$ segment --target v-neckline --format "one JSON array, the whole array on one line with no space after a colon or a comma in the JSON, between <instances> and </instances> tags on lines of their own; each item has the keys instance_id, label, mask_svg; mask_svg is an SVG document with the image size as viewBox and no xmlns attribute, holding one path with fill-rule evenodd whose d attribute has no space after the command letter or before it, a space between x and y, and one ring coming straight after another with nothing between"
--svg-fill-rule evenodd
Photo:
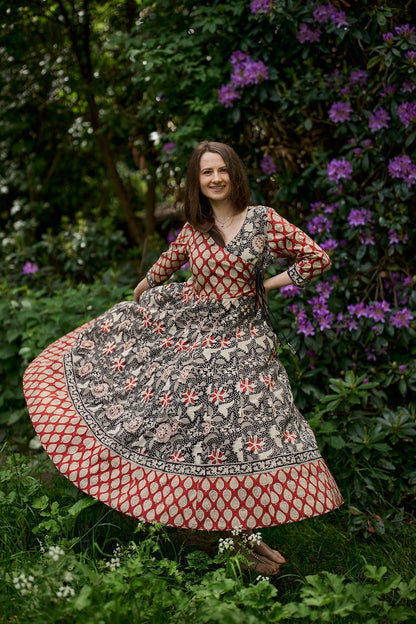
<instances>
[{"instance_id":1,"label":"v-neckline","mask_svg":"<svg viewBox=\"0 0 416 624\"><path fill-rule=\"evenodd\" d=\"M224 246L219 245L215 240L209 233L209 236L214 243L218 246L224 249L228 248L231 243L237 239L243 230L246 224L248 216L249 211L251 207L251 206L246 207L246 212L244 218L240 227L236 233L228 242L224 244Z\"/></svg>"}]
</instances>

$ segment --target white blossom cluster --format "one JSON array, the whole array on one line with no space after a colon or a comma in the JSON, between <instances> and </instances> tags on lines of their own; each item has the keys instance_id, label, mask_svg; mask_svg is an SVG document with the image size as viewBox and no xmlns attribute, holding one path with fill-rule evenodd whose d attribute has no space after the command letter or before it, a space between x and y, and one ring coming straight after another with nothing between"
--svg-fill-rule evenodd
<instances>
[{"instance_id":1,"label":"white blossom cluster","mask_svg":"<svg viewBox=\"0 0 416 624\"><path fill-rule=\"evenodd\" d=\"M258 533L253 533L250 535L243 535L243 539L246 544L251 546L260 544L262 540L262 537L260 532L256 532Z\"/></svg>"},{"instance_id":2,"label":"white blossom cluster","mask_svg":"<svg viewBox=\"0 0 416 624\"><path fill-rule=\"evenodd\" d=\"M255 580L255 582L268 581L270 580L270 577L268 576L262 575L258 575Z\"/></svg>"},{"instance_id":3,"label":"white blossom cluster","mask_svg":"<svg viewBox=\"0 0 416 624\"><path fill-rule=\"evenodd\" d=\"M59 587L56 594L57 598L61 598L68 599L74 596L75 592L73 588L67 585L64 585Z\"/></svg>"},{"instance_id":4,"label":"white blossom cluster","mask_svg":"<svg viewBox=\"0 0 416 624\"><path fill-rule=\"evenodd\" d=\"M23 595L25 595L30 592L35 590L36 586L34 583L34 578L32 575L26 576L23 572L18 576L13 578L13 583L16 589Z\"/></svg>"},{"instance_id":5,"label":"white blossom cluster","mask_svg":"<svg viewBox=\"0 0 416 624\"><path fill-rule=\"evenodd\" d=\"M65 554L64 550L61 547L57 546L52 546L48 548L47 556L48 556L54 561L58 561L60 557L64 556Z\"/></svg>"},{"instance_id":6,"label":"white blossom cluster","mask_svg":"<svg viewBox=\"0 0 416 624\"><path fill-rule=\"evenodd\" d=\"M114 571L119 568L120 568L121 564L120 558L118 557L112 557L109 562L108 560L105 564L105 565L110 571Z\"/></svg>"},{"instance_id":7,"label":"white blossom cluster","mask_svg":"<svg viewBox=\"0 0 416 624\"><path fill-rule=\"evenodd\" d=\"M219 539L218 548L218 552L221 554L227 551L232 549L234 545L234 540L231 538L221 538Z\"/></svg>"},{"instance_id":8,"label":"white blossom cluster","mask_svg":"<svg viewBox=\"0 0 416 624\"><path fill-rule=\"evenodd\" d=\"M120 568L121 564L121 550L122 550L120 545L117 545L113 552L113 556L110 560L105 563L105 565L110 571L114 571L119 568Z\"/></svg>"}]
</instances>

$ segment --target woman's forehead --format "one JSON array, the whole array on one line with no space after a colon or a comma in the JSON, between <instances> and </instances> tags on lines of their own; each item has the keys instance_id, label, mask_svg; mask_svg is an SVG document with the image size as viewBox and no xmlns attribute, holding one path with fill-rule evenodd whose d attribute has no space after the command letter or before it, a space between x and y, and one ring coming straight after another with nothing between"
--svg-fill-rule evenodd
<instances>
[{"instance_id":1,"label":"woman's forehead","mask_svg":"<svg viewBox=\"0 0 416 624\"><path fill-rule=\"evenodd\" d=\"M200 169L211 168L216 168L225 167L226 165L221 155L216 153L210 152L204 152L201 157L200 162Z\"/></svg>"}]
</instances>

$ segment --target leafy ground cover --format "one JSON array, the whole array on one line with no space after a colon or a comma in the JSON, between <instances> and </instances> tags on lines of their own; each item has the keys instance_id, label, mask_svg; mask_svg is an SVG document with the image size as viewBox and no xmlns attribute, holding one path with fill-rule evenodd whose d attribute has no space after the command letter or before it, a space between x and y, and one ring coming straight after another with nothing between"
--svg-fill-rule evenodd
<instances>
[{"instance_id":1,"label":"leafy ground cover","mask_svg":"<svg viewBox=\"0 0 416 624\"><path fill-rule=\"evenodd\" d=\"M412 528L402 523L389 522L384 536L368 532L366 538L354 531L348 509L327 516L264 531L264 538L284 552L288 559L280 575L271 579L241 572L242 557L220 549L211 556L197 549L184 548L173 529L140 524L79 493L68 481L60 477L42 452L24 457L4 446L0 471L0 539L2 555L1 574L0 622L47 623L85 622L110 623L138 622L155 624L160 622L221 623L245 623L250 624L299 621L373 623L415 621L416 578L414 572L415 535Z\"/></svg>"}]
</instances>

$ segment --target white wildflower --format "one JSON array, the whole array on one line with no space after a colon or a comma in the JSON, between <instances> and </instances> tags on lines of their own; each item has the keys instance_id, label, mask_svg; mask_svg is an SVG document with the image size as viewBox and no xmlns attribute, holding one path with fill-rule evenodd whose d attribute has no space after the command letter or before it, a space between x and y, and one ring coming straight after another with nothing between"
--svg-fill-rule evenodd
<instances>
[{"instance_id":1,"label":"white wildflower","mask_svg":"<svg viewBox=\"0 0 416 624\"><path fill-rule=\"evenodd\" d=\"M64 582L69 583L73 581L73 574L69 571L65 571L63 578Z\"/></svg>"},{"instance_id":2,"label":"white wildflower","mask_svg":"<svg viewBox=\"0 0 416 624\"><path fill-rule=\"evenodd\" d=\"M262 541L262 537L260 532L256 532L258 533L253 533L250 535L246 536L246 543L249 545L260 545L261 541Z\"/></svg>"},{"instance_id":3,"label":"white wildflower","mask_svg":"<svg viewBox=\"0 0 416 624\"><path fill-rule=\"evenodd\" d=\"M75 592L73 588L67 585L64 585L59 587L56 594L57 598L61 598L68 599L74 596L75 596Z\"/></svg>"},{"instance_id":4,"label":"white wildflower","mask_svg":"<svg viewBox=\"0 0 416 624\"><path fill-rule=\"evenodd\" d=\"M238 537L243 531L242 527L240 527L232 530L231 532L233 536Z\"/></svg>"},{"instance_id":5,"label":"white wildflower","mask_svg":"<svg viewBox=\"0 0 416 624\"><path fill-rule=\"evenodd\" d=\"M23 595L35 590L36 586L34 583L34 578L32 575L26 576L23 572L18 576L13 578L13 583L16 589Z\"/></svg>"},{"instance_id":6,"label":"white wildflower","mask_svg":"<svg viewBox=\"0 0 416 624\"><path fill-rule=\"evenodd\" d=\"M268 581L270 580L270 576L258 575L255 580L255 582Z\"/></svg>"},{"instance_id":7,"label":"white wildflower","mask_svg":"<svg viewBox=\"0 0 416 624\"><path fill-rule=\"evenodd\" d=\"M117 545L113 552L114 557L120 557L121 553L121 547L118 543Z\"/></svg>"},{"instance_id":8,"label":"white wildflower","mask_svg":"<svg viewBox=\"0 0 416 624\"><path fill-rule=\"evenodd\" d=\"M218 548L218 552L221 554L227 551L232 549L234 545L234 540L231 538L221 538L219 539Z\"/></svg>"},{"instance_id":9,"label":"white wildflower","mask_svg":"<svg viewBox=\"0 0 416 624\"><path fill-rule=\"evenodd\" d=\"M57 546L50 546L48 550L47 555L54 561L58 561L60 557L65 555L64 551L61 547Z\"/></svg>"},{"instance_id":10,"label":"white wildflower","mask_svg":"<svg viewBox=\"0 0 416 624\"><path fill-rule=\"evenodd\" d=\"M112 557L111 560L106 562L105 564L107 568L111 571L115 571L117 569L121 566L120 558L118 557Z\"/></svg>"}]
</instances>

